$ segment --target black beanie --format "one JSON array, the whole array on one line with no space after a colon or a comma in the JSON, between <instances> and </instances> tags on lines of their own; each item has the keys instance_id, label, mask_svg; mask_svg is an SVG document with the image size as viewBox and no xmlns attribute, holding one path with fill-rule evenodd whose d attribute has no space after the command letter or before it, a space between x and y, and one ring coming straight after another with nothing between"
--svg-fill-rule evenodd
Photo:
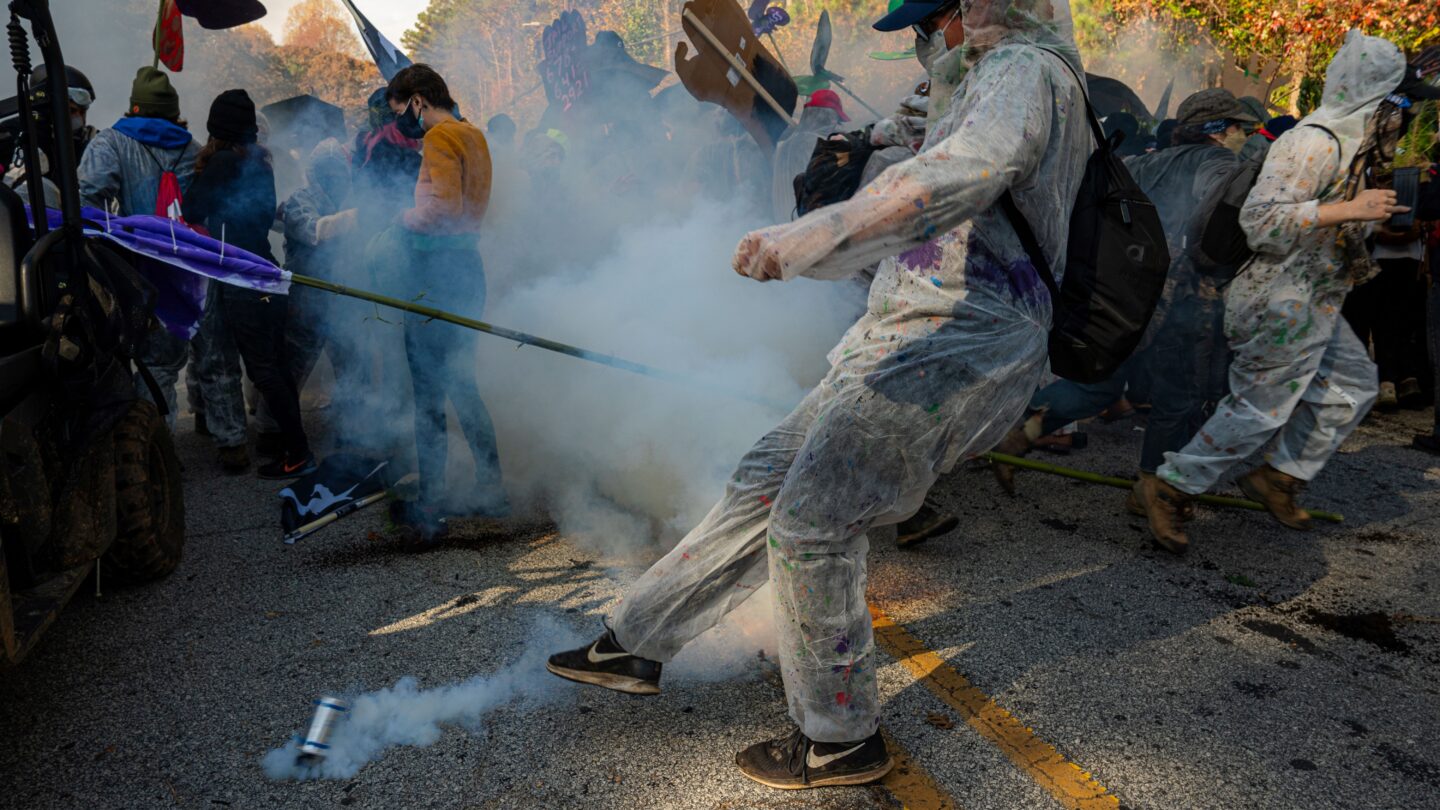
<instances>
[{"instance_id":1,"label":"black beanie","mask_svg":"<svg viewBox=\"0 0 1440 810\"><path fill-rule=\"evenodd\" d=\"M241 144L251 144L257 141L259 131L254 102L244 89L233 89L222 92L212 103L207 124L208 133L215 139Z\"/></svg>"}]
</instances>

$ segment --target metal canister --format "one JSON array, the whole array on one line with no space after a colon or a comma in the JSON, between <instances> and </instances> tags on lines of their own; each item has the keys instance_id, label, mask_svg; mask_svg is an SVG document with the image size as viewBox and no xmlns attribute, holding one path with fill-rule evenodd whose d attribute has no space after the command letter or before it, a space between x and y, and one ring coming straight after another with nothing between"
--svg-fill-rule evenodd
<instances>
[{"instance_id":1,"label":"metal canister","mask_svg":"<svg viewBox=\"0 0 1440 810\"><path fill-rule=\"evenodd\" d=\"M306 765L316 764L328 754L330 749L330 739L336 724L349 714L349 706L341 698L327 695L315 701L315 712L308 730L299 748L300 752L297 758L297 764Z\"/></svg>"}]
</instances>

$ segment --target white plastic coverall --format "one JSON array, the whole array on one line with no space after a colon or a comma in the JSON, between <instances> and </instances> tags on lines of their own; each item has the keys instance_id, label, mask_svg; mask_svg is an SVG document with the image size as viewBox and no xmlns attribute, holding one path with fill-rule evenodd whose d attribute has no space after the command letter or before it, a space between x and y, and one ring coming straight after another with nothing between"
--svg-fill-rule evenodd
<instances>
[{"instance_id":1,"label":"white plastic coverall","mask_svg":"<svg viewBox=\"0 0 1440 810\"><path fill-rule=\"evenodd\" d=\"M774 586L780 661L792 718L813 741L840 742L867 738L878 725L878 697L871 623L865 600L867 528L913 515L936 477L961 459L990 449L1018 419L1045 369L1050 299L1007 219L993 203L1009 187L1032 223L1053 267L1062 268L1068 221L1087 157L1093 148L1080 87L1060 58L1029 45L1038 42L1065 53L1079 71L1066 0L975 0L965 5L966 55L952 103L919 156L889 169L856 198L766 231L788 277L842 279L883 258L864 314L831 353L832 370L792 413L742 459L723 498L694 530L631 587L609 622L623 648L645 658L667 662L682 646L711 627L767 580Z\"/></svg>"},{"instance_id":2,"label":"white plastic coverall","mask_svg":"<svg viewBox=\"0 0 1440 810\"><path fill-rule=\"evenodd\" d=\"M1181 491L1197 495L1211 488L1230 468L1275 439L1265 461L1278 470L1306 482L1312 479L1373 406L1378 390L1377 371L1366 350L1340 314L1352 282L1338 242L1338 227L1318 228L1318 206L1344 199L1344 176L1367 135L1367 126L1384 97L1400 84L1407 63L1394 43L1352 31L1328 69L1321 107L1275 143L1241 214L1241 223L1257 256L1233 283L1226 295L1226 336L1236 354L1230 370L1231 393L1188 445L1168 456L1156 473ZM1318 124L1335 133L1340 143L1318 128L1304 124Z\"/></svg>"}]
</instances>

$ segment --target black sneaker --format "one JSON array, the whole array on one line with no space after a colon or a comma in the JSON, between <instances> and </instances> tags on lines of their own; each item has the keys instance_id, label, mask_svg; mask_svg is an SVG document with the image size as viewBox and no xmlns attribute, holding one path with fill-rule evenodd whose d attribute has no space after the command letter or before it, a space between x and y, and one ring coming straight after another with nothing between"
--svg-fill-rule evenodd
<instances>
[{"instance_id":1,"label":"black sneaker","mask_svg":"<svg viewBox=\"0 0 1440 810\"><path fill-rule=\"evenodd\" d=\"M612 631L607 628L606 632L593 643L581 648L552 655L547 662L547 669L557 676L574 681L600 686L616 691L637 695L655 695L660 693L659 681L663 664L629 654L616 641Z\"/></svg>"},{"instance_id":2,"label":"black sneaker","mask_svg":"<svg viewBox=\"0 0 1440 810\"><path fill-rule=\"evenodd\" d=\"M789 736L756 744L736 754L736 763L746 777L773 788L791 790L833 786L869 784L880 780L893 768L894 762L879 731L862 741L843 743L812 742L797 727Z\"/></svg>"},{"instance_id":3,"label":"black sneaker","mask_svg":"<svg viewBox=\"0 0 1440 810\"><path fill-rule=\"evenodd\" d=\"M293 460L287 456L275 460L258 468L257 473L260 478L270 480L292 480L309 474L316 469L317 465L313 454L308 454L299 460Z\"/></svg>"},{"instance_id":4,"label":"black sneaker","mask_svg":"<svg viewBox=\"0 0 1440 810\"><path fill-rule=\"evenodd\" d=\"M896 545L901 548L909 548L929 539L939 537L949 533L959 526L959 519L955 515L936 508L932 501L927 497L920 510L913 516L897 526Z\"/></svg>"}]
</instances>

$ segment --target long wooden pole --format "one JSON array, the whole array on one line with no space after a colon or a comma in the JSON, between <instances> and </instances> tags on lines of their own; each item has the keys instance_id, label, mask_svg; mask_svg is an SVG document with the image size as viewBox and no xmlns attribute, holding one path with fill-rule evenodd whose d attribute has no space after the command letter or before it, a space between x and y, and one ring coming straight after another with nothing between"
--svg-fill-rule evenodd
<instances>
[{"instance_id":1,"label":"long wooden pole","mask_svg":"<svg viewBox=\"0 0 1440 810\"><path fill-rule=\"evenodd\" d=\"M665 381L690 386L787 412L792 406L776 400L745 394L698 377L669 371L577 347L415 303L302 275L291 274L291 283L386 306L424 317L449 323L535 347ZM1101 475L1024 458L991 452L982 456L992 462L1121 489L1131 489L1136 481ZM1194 499L1208 505L1265 512L1265 507L1253 501L1214 495L1199 495ZM1341 524L1343 515L1321 511L1307 510L1314 519Z\"/></svg>"},{"instance_id":2,"label":"long wooden pole","mask_svg":"<svg viewBox=\"0 0 1440 810\"><path fill-rule=\"evenodd\" d=\"M731 66L782 119L792 126L798 123L755 78L741 61L731 53L700 19L688 8L683 11L683 17L692 23L711 47L727 61Z\"/></svg>"},{"instance_id":3,"label":"long wooden pole","mask_svg":"<svg viewBox=\"0 0 1440 810\"><path fill-rule=\"evenodd\" d=\"M666 370L547 339L534 335L448 312L421 304L350 287L307 276L291 274L291 283L386 306L430 319L442 321L535 347L665 381L705 390L787 412L792 409L793 405L759 396L750 395L721 386L699 377Z\"/></svg>"},{"instance_id":4,"label":"long wooden pole","mask_svg":"<svg viewBox=\"0 0 1440 810\"><path fill-rule=\"evenodd\" d=\"M984 455L987 460L1029 470L1065 477L1084 482L1128 490L1134 487L1135 480L1111 477L1014 456L991 452ZM1193 496L1196 501L1215 506L1256 511L1266 511L1264 506L1256 502L1243 499L1210 495ZM1306 509L1314 519L1341 524L1345 519L1339 514Z\"/></svg>"},{"instance_id":5,"label":"long wooden pole","mask_svg":"<svg viewBox=\"0 0 1440 810\"><path fill-rule=\"evenodd\" d=\"M863 99L853 92L841 82L832 78L830 82L846 94L864 107L877 118L885 118L884 114L880 112L864 101Z\"/></svg>"}]
</instances>

